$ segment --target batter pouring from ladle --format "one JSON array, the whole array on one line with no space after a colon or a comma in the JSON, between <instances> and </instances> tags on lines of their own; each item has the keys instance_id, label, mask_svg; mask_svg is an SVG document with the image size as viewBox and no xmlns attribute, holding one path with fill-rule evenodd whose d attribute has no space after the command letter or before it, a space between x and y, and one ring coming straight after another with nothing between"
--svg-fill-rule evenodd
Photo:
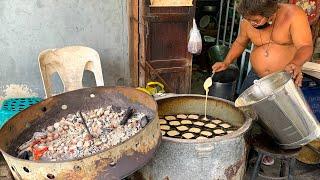
<instances>
[{"instance_id":1,"label":"batter pouring from ladle","mask_svg":"<svg viewBox=\"0 0 320 180\"><path fill-rule=\"evenodd\" d=\"M290 73L291 73L296 85L301 86L303 76L301 71L302 65L310 59L312 55L313 49L312 35L306 14L302 9L295 5L278 3L277 0L240 0L237 10L243 17L243 19L240 24L240 31L230 50L225 58L223 62L215 63L212 67L213 71L218 72L227 69L230 64L240 56L247 46L250 41L255 45L250 56L250 60L253 70L250 71L244 82L240 91L240 94L246 89L252 85L254 80L258 79L274 72L285 70ZM267 165L272 165L273 159L269 157L263 157L263 163Z\"/></svg>"},{"instance_id":2,"label":"batter pouring from ladle","mask_svg":"<svg viewBox=\"0 0 320 180\"><path fill-rule=\"evenodd\" d=\"M225 70L232 62L240 56L247 46L250 41L255 45L250 56L250 59L253 69L249 74L243 85L241 92L250 87L255 79L258 79L274 72L285 70L291 74L297 85L301 86L303 76L302 75L301 68L304 63L309 60L312 55L313 49L312 35L306 14L302 9L295 5L278 3L276 0L240 0L237 10L243 17L240 26L240 31L229 52L223 62L215 63L212 67L213 70L217 72Z\"/></svg>"}]
</instances>

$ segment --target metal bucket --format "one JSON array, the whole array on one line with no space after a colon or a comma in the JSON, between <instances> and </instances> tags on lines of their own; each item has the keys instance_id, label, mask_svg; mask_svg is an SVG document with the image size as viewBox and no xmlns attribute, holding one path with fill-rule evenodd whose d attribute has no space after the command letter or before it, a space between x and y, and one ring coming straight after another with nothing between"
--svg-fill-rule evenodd
<instances>
[{"instance_id":1,"label":"metal bucket","mask_svg":"<svg viewBox=\"0 0 320 180\"><path fill-rule=\"evenodd\" d=\"M234 65L230 65L228 69L224 71L218 72L213 76L213 81L212 85L209 89L209 95L221 98L232 101L234 100L234 98L236 90L237 79L239 75L239 69Z\"/></svg>"},{"instance_id":2,"label":"metal bucket","mask_svg":"<svg viewBox=\"0 0 320 180\"><path fill-rule=\"evenodd\" d=\"M241 94L235 103L237 107L250 106L255 110L260 117L264 126L275 138L278 142L279 145L286 149L292 149L300 147L319 137L320 133L319 124L306 101L300 89L296 87L291 77L291 75L285 72L277 72L279 73L274 73L256 81L253 85Z\"/></svg>"},{"instance_id":3,"label":"metal bucket","mask_svg":"<svg viewBox=\"0 0 320 180\"><path fill-rule=\"evenodd\" d=\"M243 179L245 171L247 148L244 135L248 130L253 120L244 114L241 110L235 108L232 102L216 98L208 97L208 115L214 116L241 128L227 135L203 140L195 139L190 140L166 137L162 137L162 142L153 160L140 170L140 177L143 176L142 179L155 180L171 179L178 180L183 180L190 179L194 180L203 179ZM173 95L170 97L165 97L157 100L158 106L158 111L159 115L177 114L181 113L192 114L202 114L204 111L204 106L205 96L197 95Z\"/></svg>"}]
</instances>

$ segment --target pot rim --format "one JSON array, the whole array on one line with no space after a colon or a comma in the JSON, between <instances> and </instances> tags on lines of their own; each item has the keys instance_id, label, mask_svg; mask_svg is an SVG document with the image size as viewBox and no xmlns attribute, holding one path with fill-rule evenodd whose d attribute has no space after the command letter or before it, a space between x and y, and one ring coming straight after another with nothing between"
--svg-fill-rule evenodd
<instances>
[{"instance_id":1,"label":"pot rim","mask_svg":"<svg viewBox=\"0 0 320 180\"><path fill-rule=\"evenodd\" d=\"M276 94L285 88L285 86L291 79L289 74L284 71L279 71L270 74L258 80L258 82L264 81L265 80L269 78L278 74L282 74L288 77L288 79L284 82L283 86L277 87L279 88L274 89L273 93L269 95L267 95L259 100L250 102L251 103L245 103L247 104L236 106L239 107L245 107L255 105L260 103L264 101L273 95ZM248 94L249 91L252 91L254 85L252 85L241 94L239 96L236 100L235 102L239 100L244 94Z\"/></svg>"},{"instance_id":2,"label":"pot rim","mask_svg":"<svg viewBox=\"0 0 320 180\"><path fill-rule=\"evenodd\" d=\"M186 143L194 144L195 143L208 143L226 141L241 136L246 132L249 130L253 121L256 117L255 113L251 114L247 112L252 110L248 109L238 108L243 114L245 121L243 125L237 130L229 134L222 136L218 136L213 138L203 139L181 139L162 136L162 140L165 141L171 142ZM193 94L168 94L170 95L160 97L156 99L156 101L164 99L174 98L183 97L201 97L205 98L206 96L205 95ZM216 97L208 96L208 99L217 100L224 102L230 105L234 108L237 108L234 106L234 102L229 101L221 98Z\"/></svg>"}]
</instances>

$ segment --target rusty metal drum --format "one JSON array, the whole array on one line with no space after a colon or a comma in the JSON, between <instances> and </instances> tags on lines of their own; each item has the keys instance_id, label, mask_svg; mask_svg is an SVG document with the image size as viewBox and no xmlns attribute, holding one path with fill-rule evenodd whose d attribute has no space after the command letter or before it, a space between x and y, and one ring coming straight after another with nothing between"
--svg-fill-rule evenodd
<instances>
[{"instance_id":1,"label":"rusty metal drum","mask_svg":"<svg viewBox=\"0 0 320 180\"><path fill-rule=\"evenodd\" d=\"M250 110L246 112L234 107L233 103L229 101L212 97L208 97L208 115L221 119L231 124L240 128L232 133L222 136L206 139L196 140L198 139L183 139L163 137L162 142L155 156L152 161L139 171L140 175L145 179L159 180L166 179L185 180L190 179L194 180L201 179L243 179L245 171L246 160L248 148L245 139L245 135L251 126L254 115ZM205 96L199 95L172 95L169 97L163 97L157 100L159 116L171 114L203 114L204 108Z\"/></svg>"},{"instance_id":2,"label":"rusty metal drum","mask_svg":"<svg viewBox=\"0 0 320 180\"><path fill-rule=\"evenodd\" d=\"M15 179L86 179L120 179L125 177L144 166L154 155L155 151L158 147L161 139L160 128L158 120L157 107L156 101L150 96L142 92L132 88L118 87L95 87L68 92L63 94L51 97L21 112L8 121L0 131L0 149ZM110 148L83 158L61 161L52 162L46 161L33 161L16 158L14 151L15 144L20 144L32 136L33 133L40 130L50 124L65 116L69 113L73 113L79 110L89 110L106 106L113 105L123 107L131 106L150 117L149 123L140 131L125 141Z\"/></svg>"}]
</instances>

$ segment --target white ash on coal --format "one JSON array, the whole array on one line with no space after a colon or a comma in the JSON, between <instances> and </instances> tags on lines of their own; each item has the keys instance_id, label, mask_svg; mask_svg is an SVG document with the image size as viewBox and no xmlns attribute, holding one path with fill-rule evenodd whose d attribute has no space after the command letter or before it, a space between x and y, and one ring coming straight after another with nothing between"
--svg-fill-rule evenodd
<instances>
[{"instance_id":1,"label":"white ash on coal","mask_svg":"<svg viewBox=\"0 0 320 180\"><path fill-rule=\"evenodd\" d=\"M118 107L108 106L109 107L96 109L85 112L77 112L74 114L68 114L67 116L47 127L40 132L35 132L32 138L28 141L22 144L18 149L18 157L25 159L33 160L56 161L75 159L81 158L85 156L91 155L109 148L118 144L128 139L132 136L139 132L142 128L146 126L149 121L149 119L144 113L136 112L130 107L127 109L122 109Z\"/></svg>"}]
</instances>

